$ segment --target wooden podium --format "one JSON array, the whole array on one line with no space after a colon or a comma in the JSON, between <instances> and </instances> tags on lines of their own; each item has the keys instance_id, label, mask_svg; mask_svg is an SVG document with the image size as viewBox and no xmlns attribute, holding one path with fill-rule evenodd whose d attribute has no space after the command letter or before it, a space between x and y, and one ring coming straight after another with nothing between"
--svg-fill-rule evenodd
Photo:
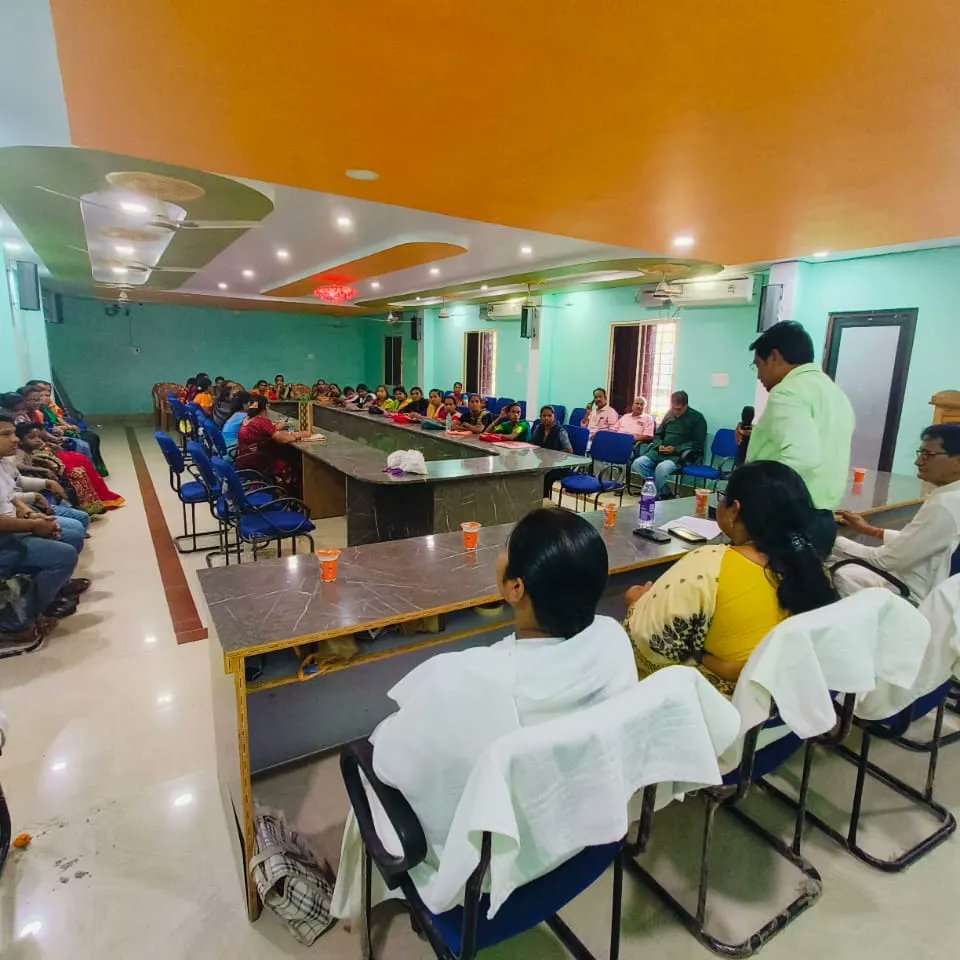
<instances>
[{"instance_id":1,"label":"wooden podium","mask_svg":"<svg viewBox=\"0 0 960 960\"><path fill-rule=\"evenodd\" d=\"M960 390L947 390L939 392L932 397L930 403L935 408L934 423L960 423Z\"/></svg>"}]
</instances>

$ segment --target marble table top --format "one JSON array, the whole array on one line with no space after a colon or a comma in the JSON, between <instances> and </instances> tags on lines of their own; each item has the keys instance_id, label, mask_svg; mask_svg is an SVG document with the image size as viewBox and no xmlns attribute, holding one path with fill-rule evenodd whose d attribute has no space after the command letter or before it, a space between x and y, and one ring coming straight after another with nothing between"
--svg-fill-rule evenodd
<instances>
[{"instance_id":1,"label":"marble table top","mask_svg":"<svg viewBox=\"0 0 960 960\"><path fill-rule=\"evenodd\" d=\"M382 472L386 462L386 455L375 447L322 426L314 428L328 439L325 443L309 441L294 444L303 455L323 462L355 479L377 484L394 485L477 479L520 473L580 466L589 463L589 458L540 448L506 449L487 442L438 431L430 431L428 437L464 448L464 456L458 459L426 460L427 475L407 474L397 477ZM324 411L329 415L373 421L376 427L385 431L394 430L407 431L419 437L427 433L417 425L406 425L358 411L344 410L327 406Z\"/></svg>"},{"instance_id":2,"label":"marble table top","mask_svg":"<svg viewBox=\"0 0 960 960\"><path fill-rule=\"evenodd\" d=\"M309 554L199 571L199 582L225 655L242 656L414 619L433 613L451 612L498 600L495 564L514 523L482 527L477 551L464 551L460 532L431 535L343 549L339 561L338 581L321 583L317 558ZM602 511L583 513L585 518L601 530L608 552L611 575L676 561L694 547L674 538L661 545L634 536L636 508L623 508L614 528L604 528ZM882 474L868 477L862 489L851 489L842 507L866 511L915 503L922 497L921 482L911 477ZM693 513L693 497L658 503L656 525Z\"/></svg>"}]
</instances>

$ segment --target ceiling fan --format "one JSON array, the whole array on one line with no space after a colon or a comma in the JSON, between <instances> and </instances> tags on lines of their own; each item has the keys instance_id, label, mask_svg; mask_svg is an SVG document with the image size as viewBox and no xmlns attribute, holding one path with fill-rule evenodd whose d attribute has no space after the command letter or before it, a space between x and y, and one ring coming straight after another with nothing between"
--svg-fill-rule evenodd
<instances>
[{"instance_id":1,"label":"ceiling fan","mask_svg":"<svg viewBox=\"0 0 960 960\"><path fill-rule=\"evenodd\" d=\"M111 268L137 273L151 273L155 272L195 274L204 268L198 267L151 266L138 261L112 258L100 258L95 255L91 255L88 249L68 244L67 248L86 255L92 260L101 260L104 265Z\"/></svg>"},{"instance_id":2,"label":"ceiling fan","mask_svg":"<svg viewBox=\"0 0 960 960\"><path fill-rule=\"evenodd\" d=\"M73 201L79 204L86 204L106 210L123 218L136 220L138 225L176 232L181 230L228 229L236 230L254 228L261 225L261 221L239 220L206 220L186 219L177 221L156 213L144 221L139 214L133 213L92 200L77 197L40 185L35 185L35 188L49 194Z\"/></svg>"}]
</instances>

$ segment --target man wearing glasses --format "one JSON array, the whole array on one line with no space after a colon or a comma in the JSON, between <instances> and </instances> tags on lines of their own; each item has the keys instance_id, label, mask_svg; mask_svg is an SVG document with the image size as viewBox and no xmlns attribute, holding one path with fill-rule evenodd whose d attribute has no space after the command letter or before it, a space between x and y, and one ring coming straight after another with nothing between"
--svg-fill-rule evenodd
<instances>
[{"instance_id":1,"label":"man wearing glasses","mask_svg":"<svg viewBox=\"0 0 960 960\"><path fill-rule=\"evenodd\" d=\"M952 556L960 544L960 422L929 426L923 433L921 446L917 453L916 462L918 478L937 488L921 506L914 518L902 531L888 530L873 525L861 515L844 511L838 515L842 523L853 531L882 541L880 546L867 546L844 537L837 538L835 549L840 558L858 558L895 576L909 588L913 602L918 603L936 586L949 576ZM865 568L847 566L836 572L837 588L845 595L867 586L888 586L887 581Z\"/></svg>"}]
</instances>

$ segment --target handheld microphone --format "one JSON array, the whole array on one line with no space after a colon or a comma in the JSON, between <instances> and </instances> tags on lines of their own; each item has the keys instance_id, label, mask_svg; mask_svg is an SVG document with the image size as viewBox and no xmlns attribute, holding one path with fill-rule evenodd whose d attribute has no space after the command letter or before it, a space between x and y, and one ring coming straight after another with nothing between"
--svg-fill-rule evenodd
<instances>
[{"instance_id":1,"label":"handheld microphone","mask_svg":"<svg viewBox=\"0 0 960 960\"><path fill-rule=\"evenodd\" d=\"M743 406L741 414L741 425L744 427L748 427L752 426L755 414L755 408L752 406Z\"/></svg>"}]
</instances>

